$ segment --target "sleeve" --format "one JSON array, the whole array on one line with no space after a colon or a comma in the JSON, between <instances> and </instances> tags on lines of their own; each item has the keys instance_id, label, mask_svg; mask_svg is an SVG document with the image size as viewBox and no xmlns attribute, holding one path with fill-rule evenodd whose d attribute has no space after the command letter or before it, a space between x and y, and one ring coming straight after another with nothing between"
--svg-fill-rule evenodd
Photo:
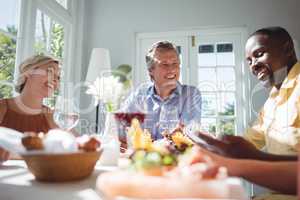
<instances>
[{"instance_id":1,"label":"sleeve","mask_svg":"<svg viewBox=\"0 0 300 200\"><path fill-rule=\"evenodd\" d=\"M181 118L182 119L184 124L188 124L190 121L194 121L200 124L201 122L202 101L201 93L200 92L197 88L193 87L188 87L186 93L186 100L183 107L183 110Z\"/></svg>"},{"instance_id":2,"label":"sleeve","mask_svg":"<svg viewBox=\"0 0 300 200\"><path fill-rule=\"evenodd\" d=\"M1 99L0 102L0 124L2 122L7 110L7 104L6 99Z\"/></svg>"},{"instance_id":3,"label":"sleeve","mask_svg":"<svg viewBox=\"0 0 300 200\"><path fill-rule=\"evenodd\" d=\"M299 97L296 103L297 111L297 119L296 117L294 124L293 122L294 128L295 129L297 130L294 130L292 135L294 136L291 139L292 148L295 152L299 152L300 150L300 99Z\"/></svg>"},{"instance_id":4,"label":"sleeve","mask_svg":"<svg viewBox=\"0 0 300 200\"><path fill-rule=\"evenodd\" d=\"M261 111L257 119L251 127L247 128L246 132L244 134L244 138L250 142L254 145L259 149L263 148L265 145L265 136L264 132L262 128L263 120L263 111Z\"/></svg>"}]
</instances>

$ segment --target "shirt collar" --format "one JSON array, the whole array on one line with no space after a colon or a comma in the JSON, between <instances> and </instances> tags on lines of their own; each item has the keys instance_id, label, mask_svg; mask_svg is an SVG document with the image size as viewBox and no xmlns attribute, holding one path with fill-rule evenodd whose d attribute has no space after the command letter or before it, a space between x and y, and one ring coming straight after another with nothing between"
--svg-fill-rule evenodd
<instances>
[{"instance_id":1,"label":"shirt collar","mask_svg":"<svg viewBox=\"0 0 300 200\"><path fill-rule=\"evenodd\" d=\"M300 62L297 62L291 69L287 76L283 82L279 90L274 86L271 91L270 93L270 97L273 98L277 97L278 95L282 97L284 97L286 95L286 91L289 89L294 87L296 83L297 78L300 73Z\"/></svg>"},{"instance_id":2,"label":"shirt collar","mask_svg":"<svg viewBox=\"0 0 300 200\"><path fill-rule=\"evenodd\" d=\"M300 62L297 62L291 69L289 73L288 74L288 75L283 82L280 88L281 89L286 89L294 87L294 84L296 80L298 75L300 74Z\"/></svg>"},{"instance_id":3,"label":"shirt collar","mask_svg":"<svg viewBox=\"0 0 300 200\"><path fill-rule=\"evenodd\" d=\"M176 88L173 93L180 95L182 95L182 88L183 88L181 83L178 81L177 80Z\"/></svg>"},{"instance_id":4,"label":"shirt collar","mask_svg":"<svg viewBox=\"0 0 300 200\"><path fill-rule=\"evenodd\" d=\"M148 89L148 93L151 97L152 96L156 95L155 90L154 84L152 84Z\"/></svg>"},{"instance_id":5,"label":"shirt collar","mask_svg":"<svg viewBox=\"0 0 300 200\"><path fill-rule=\"evenodd\" d=\"M181 96L182 92L182 88L183 88L181 83L178 81L177 81L175 90L174 90L168 98L169 99L174 97L175 96ZM153 83L149 88L148 90L149 92L149 96L158 97L160 98L158 99L162 99L156 94L155 89L155 87Z\"/></svg>"}]
</instances>

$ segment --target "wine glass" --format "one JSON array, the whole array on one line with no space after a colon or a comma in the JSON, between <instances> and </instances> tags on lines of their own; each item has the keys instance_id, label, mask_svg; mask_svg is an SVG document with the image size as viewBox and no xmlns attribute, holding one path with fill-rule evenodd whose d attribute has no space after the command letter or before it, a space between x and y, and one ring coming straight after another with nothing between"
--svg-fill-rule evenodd
<instances>
[{"instance_id":1,"label":"wine glass","mask_svg":"<svg viewBox=\"0 0 300 200\"><path fill-rule=\"evenodd\" d=\"M60 96L58 96L56 100L55 110L53 115L55 123L62 129L68 131L69 131L76 126L79 120L79 114L77 110L73 100L70 98L64 98Z\"/></svg>"},{"instance_id":2,"label":"wine glass","mask_svg":"<svg viewBox=\"0 0 300 200\"><path fill-rule=\"evenodd\" d=\"M159 118L159 126L162 131L172 131L176 128L180 121L179 118L178 108L175 106L167 105L163 105L161 108L161 110Z\"/></svg>"}]
</instances>

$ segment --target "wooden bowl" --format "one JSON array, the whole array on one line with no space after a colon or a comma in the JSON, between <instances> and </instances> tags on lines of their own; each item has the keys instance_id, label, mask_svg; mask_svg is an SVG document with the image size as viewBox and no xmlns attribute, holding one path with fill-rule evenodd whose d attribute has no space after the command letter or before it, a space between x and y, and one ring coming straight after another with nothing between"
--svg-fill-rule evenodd
<instances>
[{"instance_id":1,"label":"wooden bowl","mask_svg":"<svg viewBox=\"0 0 300 200\"><path fill-rule=\"evenodd\" d=\"M102 153L102 150L99 151L89 152L63 153L59 154L28 154L22 155L28 167L28 168L38 181L53 182L61 182L79 180L89 176L93 171L95 165L97 161Z\"/></svg>"}]
</instances>

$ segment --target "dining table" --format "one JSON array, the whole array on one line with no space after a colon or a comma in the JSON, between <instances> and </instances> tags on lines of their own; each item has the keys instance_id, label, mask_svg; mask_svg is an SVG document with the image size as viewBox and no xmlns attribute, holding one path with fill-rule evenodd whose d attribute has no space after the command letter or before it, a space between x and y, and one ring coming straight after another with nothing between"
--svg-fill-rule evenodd
<instances>
[{"instance_id":1,"label":"dining table","mask_svg":"<svg viewBox=\"0 0 300 200\"><path fill-rule=\"evenodd\" d=\"M106 200L105 196L95 188L97 178L101 173L109 171L117 170L118 166L104 166L98 161L92 174L88 177L82 180L70 182L64 182L60 183L54 182L41 182L37 181L28 169L26 163L22 160L8 160L0 165L0 200ZM245 191L241 183L241 179L232 177L227 179L229 187L230 200L244 200L248 199ZM130 198L119 197L118 200Z\"/></svg>"}]
</instances>

